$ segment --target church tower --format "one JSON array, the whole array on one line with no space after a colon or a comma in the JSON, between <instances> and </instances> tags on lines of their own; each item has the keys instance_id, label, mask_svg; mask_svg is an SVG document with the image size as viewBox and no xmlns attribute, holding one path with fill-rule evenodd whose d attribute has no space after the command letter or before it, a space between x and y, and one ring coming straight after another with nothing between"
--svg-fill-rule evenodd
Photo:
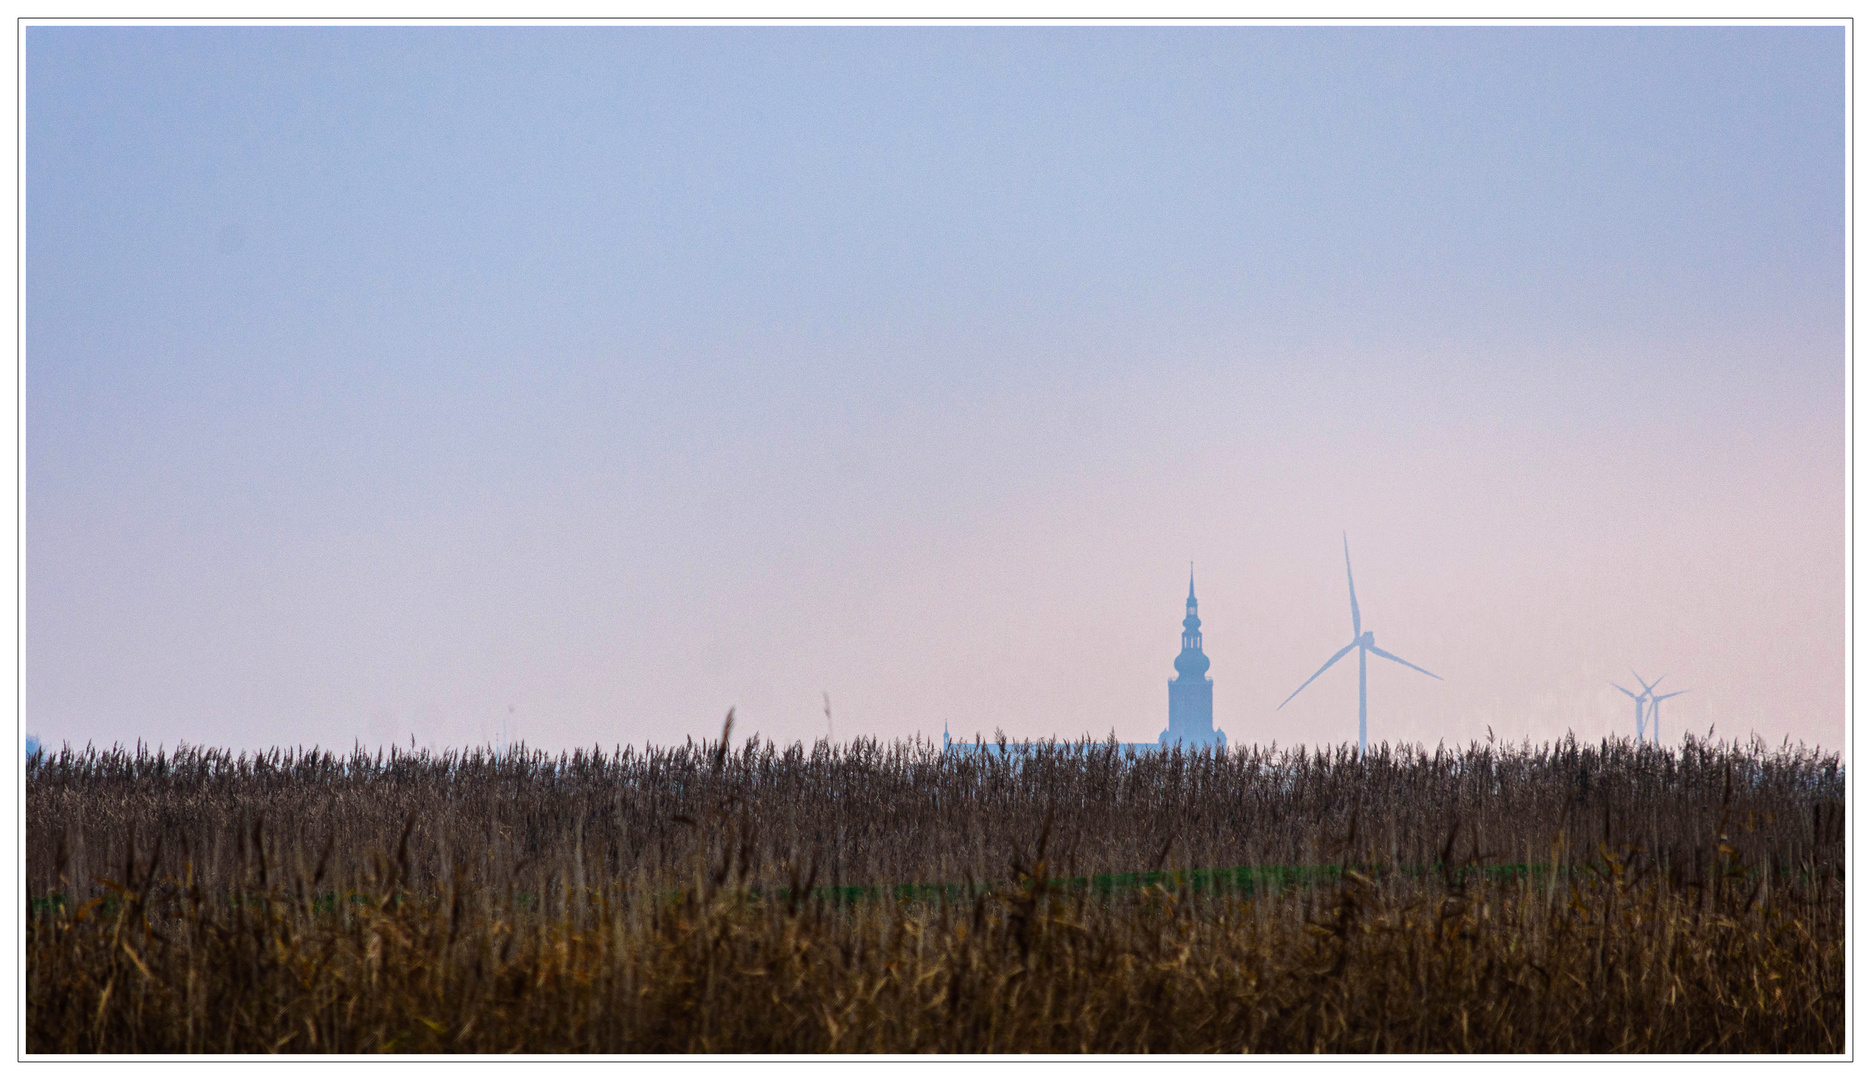
<instances>
[{"instance_id":1,"label":"church tower","mask_svg":"<svg viewBox=\"0 0 1871 1080\"><path fill-rule=\"evenodd\" d=\"M1211 663L1202 650L1202 641L1191 565L1189 593L1187 598L1180 653L1174 661L1177 677L1169 681L1169 724L1158 740L1165 749L1180 741L1191 748L1210 746L1225 750L1227 744L1225 734L1215 729L1213 722L1213 684L1207 673Z\"/></svg>"}]
</instances>

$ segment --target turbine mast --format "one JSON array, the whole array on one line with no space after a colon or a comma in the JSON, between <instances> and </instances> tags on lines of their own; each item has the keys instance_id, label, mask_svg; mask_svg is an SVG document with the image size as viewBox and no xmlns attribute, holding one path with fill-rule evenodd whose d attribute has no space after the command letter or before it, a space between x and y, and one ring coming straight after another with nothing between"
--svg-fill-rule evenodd
<instances>
[{"instance_id":1,"label":"turbine mast","mask_svg":"<svg viewBox=\"0 0 1871 1080\"><path fill-rule=\"evenodd\" d=\"M1367 748L1367 661L1368 651L1361 636L1359 642L1359 741L1361 758L1365 755Z\"/></svg>"}]
</instances>

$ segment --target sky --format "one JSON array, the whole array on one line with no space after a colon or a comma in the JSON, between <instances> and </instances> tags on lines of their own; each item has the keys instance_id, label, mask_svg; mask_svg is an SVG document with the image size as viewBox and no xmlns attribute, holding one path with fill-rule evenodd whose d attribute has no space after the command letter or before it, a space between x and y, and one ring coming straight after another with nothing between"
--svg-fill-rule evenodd
<instances>
[{"instance_id":1,"label":"sky","mask_svg":"<svg viewBox=\"0 0 1871 1080\"><path fill-rule=\"evenodd\" d=\"M1372 661L1370 740L1426 744L1634 736L1631 669L1664 682L1663 731L1844 746L1846 640L1845 33L1840 27L522 28L30 27L25 42L25 728L48 743L454 747L507 739L550 748L679 742L735 729L779 741L956 735L1157 738L1193 561L1218 725L1235 744L1324 745L1357 739L1357 671L1348 661L1275 708L1351 636L1343 545L1376 643L1442 678Z\"/></svg>"}]
</instances>

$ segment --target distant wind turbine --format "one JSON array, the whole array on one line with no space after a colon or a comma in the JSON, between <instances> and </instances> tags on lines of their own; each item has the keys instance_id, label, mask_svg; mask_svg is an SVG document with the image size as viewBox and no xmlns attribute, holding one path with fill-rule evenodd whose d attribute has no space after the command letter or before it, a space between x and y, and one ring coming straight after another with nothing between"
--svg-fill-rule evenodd
<instances>
[{"instance_id":1,"label":"distant wind turbine","mask_svg":"<svg viewBox=\"0 0 1871 1080\"><path fill-rule=\"evenodd\" d=\"M1439 676L1375 646L1373 633L1362 630L1348 550L1348 537L1343 536L1354 636L1351 642L1336 653L1317 671L1275 709L1280 709L1308 685L1355 648L1359 650L1359 741L1361 756L1367 749L1367 654L1374 654L1430 676L1441 681Z\"/></svg>"},{"instance_id":2,"label":"distant wind turbine","mask_svg":"<svg viewBox=\"0 0 1871 1080\"><path fill-rule=\"evenodd\" d=\"M1654 742L1660 745L1660 701L1689 692L1688 689L1661 695L1652 695L1651 702L1651 729Z\"/></svg>"},{"instance_id":3,"label":"distant wind turbine","mask_svg":"<svg viewBox=\"0 0 1871 1080\"><path fill-rule=\"evenodd\" d=\"M1632 674L1643 688L1642 694L1635 694L1615 683L1609 684L1634 701L1637 740L1640 744L1644 739L1646 724L1646 707L1648 703L1650 716L1655 717L1655 701L1654 688L1663 681L1661 677L1653 681L1647 681L1633 669Z\"/></svg>"},{"instance_id":4,"label":"distant wind turbine","mask_svg":"<svg viewBox=\"0 0 1871 1080\"><path fill-rule=\"evenodd\" d=\"M1650 714L1654 719L1655 711L1655 688L1663 681L1663 677L1648 682L1632 668L1632 675L1644 688L1645 695L1650 701ZM1644 725L1640 722L1638 735L1639 743L1644 739Z\"/></svg>"},{"instance_id":5,"label":"distant wind turbine","mask_svg":"<svg viewBox=\"0 0 1871 1080\"><path fill-rule=\"evenodd\" d=\"M1634 693L1616 683L1610 683L1613 687L1634 701L1636 736L1639 742L1643 741L1645 728L1645 706L1648 700L1648 690L1641 694Z\"/></svg>"}]
</instances>

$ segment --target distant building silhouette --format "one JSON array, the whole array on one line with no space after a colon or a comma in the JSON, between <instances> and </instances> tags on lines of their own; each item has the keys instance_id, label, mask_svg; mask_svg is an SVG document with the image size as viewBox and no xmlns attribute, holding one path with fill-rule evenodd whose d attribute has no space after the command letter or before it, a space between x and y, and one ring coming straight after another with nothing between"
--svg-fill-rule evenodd
<instances>
[{"instance_id":1,"label":"distant building silhouette","mask_svg":"<svg viewBox=\"0 0 1871 1080\"><path fill-rule=\"evenodd\" d=\"M1166 749L1178 742L1194 747L1209 746L1226 749L1226 735L1215 728L1213 722L1213 681L1207 674L1211 663L1203 651L1192 567L1181 640L1182 650L1173 663L1178 675L1168 683L1168 726L1159 738L1159 744Z\"/></svg>"},{"instance_id":2,"label":"distant building silhouette","mask_svg":"<svg viewBox=\"0 0 1871 1080\"><path fill-rule=\"evenodd\" d=\"M1141 753L1171 749L1179 743L1190 751L1212 747L1218 751L1226 750L1227 738L1213 723L1213 680L1206 675L1211 663L1203 649L1192 568L1181 642L1183 648L1173 663L1179 675L1168 682L1169 700L1169 720L1167 728L1155 743L1118 743L1116 748ZM942 744L943 752L968 755L978 752L993 756L1006 752L1022 752L1031 748L1031 742L1006 742L1004 750L999 740L988 742L977 737L978 742L952 741L945 720Z\"/></svg>"}]
</instances>

